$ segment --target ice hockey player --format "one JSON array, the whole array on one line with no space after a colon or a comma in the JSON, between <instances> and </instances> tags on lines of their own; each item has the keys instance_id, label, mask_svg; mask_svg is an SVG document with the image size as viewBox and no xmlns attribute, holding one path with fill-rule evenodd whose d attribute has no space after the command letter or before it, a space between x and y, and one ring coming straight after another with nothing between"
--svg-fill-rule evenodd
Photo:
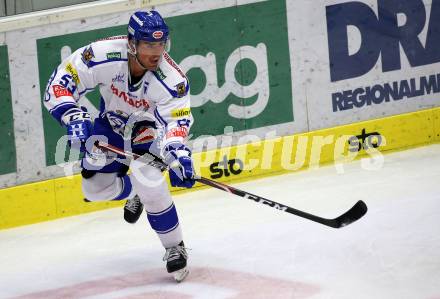
<instances>
[{"instance_id":1,"label":"ice hockey player","mask_svg":"<svg viewBox=\"0 0 440 299\"><path fill-rule=\"evenodd\" d=\"M78 49L63 61L52 74L46 89L44 104L52 116L67 130L68 142L72 148L76 148L85 153L81 162L82 170L82 189L86 198L91 201L128 199L124 208L124 219L130 223L136 223L145 206L148 221L157 234L166 251L164 258L168 272L180 283L187 275L187 254L184 244L176 210L166 182L161 171L154 167L134 160L129 164L121 157L99 149L94 145L94 141L101 140L118 147L128 149L139 154L151 153L166 162L170 167L169 174L171 185L190 188L194 185L194 174L190 149L184 144L193 120L190 111L189 83L185 75L167 52L169 41L169 30L164 20L157 11L137 11L131 16L128 26L128 36L116 36L97 41ZM101 96L99 115L93 121L87 110L79 104L80 98L98 85ZM132 170L130 175L126 174L130 166Z\"/></svg>"}]
</instances>

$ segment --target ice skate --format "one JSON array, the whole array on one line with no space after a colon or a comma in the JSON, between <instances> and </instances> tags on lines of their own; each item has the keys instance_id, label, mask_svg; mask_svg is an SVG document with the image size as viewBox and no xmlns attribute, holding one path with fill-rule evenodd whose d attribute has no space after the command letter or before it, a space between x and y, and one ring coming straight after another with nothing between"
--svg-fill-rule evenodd
<instances>
[{"instance_id":1,"label":"ice skate","mask_svg":"<svg viewBox=\"0 0 440 299\"><path fill-rule=\"evenodd\" d=\"M137 222L141 215L143 210L143 205L140 201L139 195L135 195L132 199L128 199L124 207L124 218L126 222L133 224Z\"/></svg>"},{"instance_id":2,"label":"ice skate","mask_svg":"<svg viewBox=\"0 0 440 299\"><path fill-rule=\"evenodd\" d=\"M187 266L187 259L188 257L183 241L176 246L167 249L163 260L167 262L166 267L168 273L172 273L176 281L179 282L183 281L189 273L189 271L186 266Z\"/></svg>"}]
</instances>

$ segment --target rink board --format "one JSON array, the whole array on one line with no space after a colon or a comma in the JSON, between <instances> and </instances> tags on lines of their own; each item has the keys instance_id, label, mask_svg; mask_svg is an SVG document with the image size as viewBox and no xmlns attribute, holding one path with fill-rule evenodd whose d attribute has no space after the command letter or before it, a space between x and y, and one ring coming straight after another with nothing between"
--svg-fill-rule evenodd
<instances>
[{"instance_id":1,"label":"rink board","mask_svg":"<svg viewBox=\"0 0 440 299\"><path fill-rule=\"evenodd\" d=\"M336 171L341 171L343 163L355 159L375 155L382 153L436 142L440 142L440 107L421 111L321 130L257 142L194 154L195 165L203 176L225 182L233 182L252 179L258 176L275 175L291 171L317 168L324 164L335 162ZM122 206L123 202L110 202L84 203L82 194L79 175L61 178L23 185L0 190L0 229L8 228L80 214L118 206ZM186 190L174 188L171 190L175 194ZM203 187L197 184L196 188Z\"/></svg>"},{"instance_id":2,"label":"rink board","mask_svg":"<svg viewBox=\"0 0 440 299\"><path fill-rule=\"evenodd\" d=\"M66 161L55 155L58 142L65 133L42 105L46 84L54 68L75 50L98 39L113 35L125 34L128 20L134 9L155 7L164 17L170 28L172 42L170 54L186 74L191 84L191 108L195 120L191 130L191 144L207 134L218 142L206 148L211 149L240 144L241 137L251 135L266 139L332 128L358 122L440 107L440 75L438 71L440 64L440 5L431 0L408 0L392 1L370 0L355 1L339 0L326 1L278 0L232 0L210 1L174 0L122 0L117 3L96 2L0 19L0 124L0 134L4 141L0 146L0 189L65 176L64 169L58 166ZM84 95L80 102L95 117L98 113L100 97L96 90ZM219 145L224 135L230 133L233 138L230 144ZM75 164L77 159L70 159L70 163Z\"/></svg>"}]
</instances>

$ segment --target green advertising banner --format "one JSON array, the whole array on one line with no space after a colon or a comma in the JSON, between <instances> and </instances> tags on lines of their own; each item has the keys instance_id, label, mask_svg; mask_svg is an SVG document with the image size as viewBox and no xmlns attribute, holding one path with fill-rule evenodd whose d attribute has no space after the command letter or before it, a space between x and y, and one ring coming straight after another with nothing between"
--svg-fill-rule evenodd
<instances>
[{"instance_id":1,"label":"green advertising banner","mask_svg":"<svg viewBox=\"0 0 440 299\"><path fill-rule=\"evenodd\" d=\"M16 154L14 133L13 114L11 96L11 90L9 70L9 63L7 47L7 45L0 46L0 136L1 140L0 145L0 175L10 173L16 172Z\"/></svg>"},{"instance_id":2,"label":"green advertising banner","mask_svg":"<svg viewBox=\"0 0 440 299\"><path fill-rule=\"evenodd\" d=\"M234 132L293 122L292 90L290 62L287 29L286 2L278 0L266 1L168 18L166 20L171 30L171 56L186 71L190 81L191 89L192 112L195 119L191 132L194 138L203 135L222 135L226 126L233 127ZM67 45L73 51L99 38L116 35L125 35L127 25L41 39L37 40L38 58L41 94L43 98L46 83L52 72L61 61L61 49ZM47 165L55 165L54 156L57 140L65 133L43 107ZM86 97L98 108L99 92L95 91Z\"/></svg>"}]
</instances>

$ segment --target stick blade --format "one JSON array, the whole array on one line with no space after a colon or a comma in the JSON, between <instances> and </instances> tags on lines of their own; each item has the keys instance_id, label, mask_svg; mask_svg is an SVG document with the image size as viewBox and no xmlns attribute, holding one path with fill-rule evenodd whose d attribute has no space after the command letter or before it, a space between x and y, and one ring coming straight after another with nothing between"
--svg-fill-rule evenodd
<instances>
[{"instance_id":1,"label":"stick blade","mask_svg":"<svg viewBox=\"0 0 440 299\"><path fill-rule=\"evenodd\" d=\"M367 213L368 209L367 205L361 200L355 204L352 208L342 215L332 220L331 226L335 228L340 228L348 225L358 220L362 217Z\"/></svg>"}]
</instances>

